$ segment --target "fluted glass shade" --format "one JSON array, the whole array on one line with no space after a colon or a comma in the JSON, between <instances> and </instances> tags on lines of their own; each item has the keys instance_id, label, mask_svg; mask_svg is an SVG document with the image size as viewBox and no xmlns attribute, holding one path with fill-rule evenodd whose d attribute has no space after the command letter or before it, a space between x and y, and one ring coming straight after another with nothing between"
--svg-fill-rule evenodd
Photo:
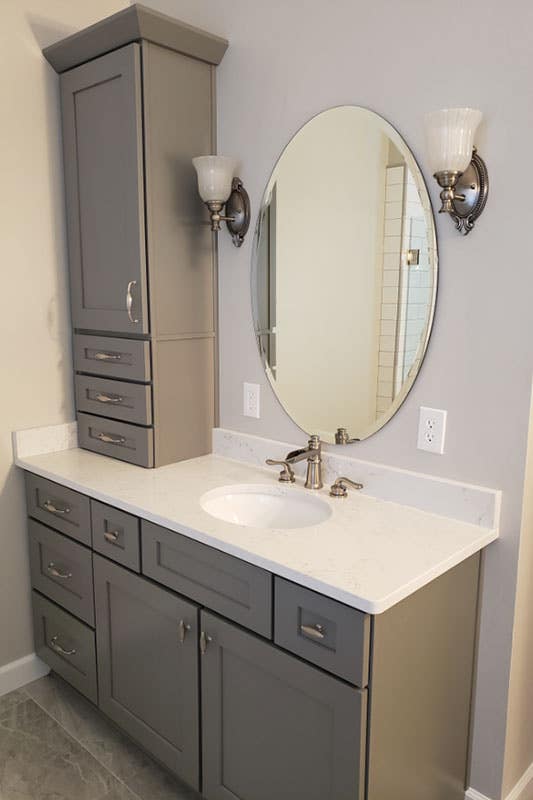
<instances>
[{"instance_id":1,"label":"fluted glass shade","mask_svg":"<svg viewBox=\"0 0 533 800\"><path fill-rule=\"evenodd\" d=\"M232 182L235 172L237 164L237 160L231 157L210 155L197 157L192 159L193 164L197 172L199 194L204 202L216 202L225 203L231 194Z\"/></svg>"},{"instance_id":2,"label":"fluted glass shade","mask_svg":"<svg viewBox=\"0 0 533 800\"><path fill-rule=\"evenodd\" d=\"M469 108L454 108L435 111L426 115L426 138L429 161L433 173L448 171L464 172L471 161L475 134L482 117L482 111Z\"/></svg>"}]
</instances>

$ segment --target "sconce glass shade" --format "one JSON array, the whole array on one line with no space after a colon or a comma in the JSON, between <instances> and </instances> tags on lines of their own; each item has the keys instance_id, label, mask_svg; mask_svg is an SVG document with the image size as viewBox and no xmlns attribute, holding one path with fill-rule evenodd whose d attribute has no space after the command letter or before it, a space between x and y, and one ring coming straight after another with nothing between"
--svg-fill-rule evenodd
<instances>
[{"instance_id":1,"label":"sconce glass shade","mask_svg":"<svg viewBox=\"0 0 533 800\"><path fill-rule=\"evenodd\" d=\"M454 108L435 111L426 115L426 137L428 154L431 168L433 173L446 172L464 172L470 163L474 144L474 137L478 126L482 118L482 112L471 108Z\"/></svg>"},{"instance_id":2,"label":"sconce glass shade","mask_svg":"<svg viewBox=\"0 0 533 800\"><path fill-rule=\"evenodd\" d=\"M192 159L193 164L197 172L199 194L204 202L218 202L224 204L228 199L231 193L232 187L232 180L236 171L237 163L236 159L231 157L210 155L197 157Z\"/></svg>"}]
</instances>

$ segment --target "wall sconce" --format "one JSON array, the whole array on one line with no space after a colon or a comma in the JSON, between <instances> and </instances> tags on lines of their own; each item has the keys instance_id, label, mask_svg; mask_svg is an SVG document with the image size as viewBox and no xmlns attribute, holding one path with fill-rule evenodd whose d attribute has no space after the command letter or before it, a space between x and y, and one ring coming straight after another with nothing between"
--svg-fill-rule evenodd
<instances>
[{"instance_id":1,"label":"wall sconce","mask_svg":"<svg viewBox=\"0 0 533 800\"><path fill-rule=\"evenodd\" d=\"M233 242L236 247L240 247L248 230L250 222L250 206L249 197L240 179L234 176L237 164L236 160L230 157L212 155L193 158L192 162L197 172L199 194L210 211L211 223L211 230L217 232L221 229L220 222L225 221L232 237ZM225 205L225 214L220 214Z\"/></svg>"},{"instance_id":2,"label":"wall sconce","mask_svg":"<svg viewBox=\"0 0 533 800\"><path fill-rule=\"evenodd\" d=\"M434 176L442 190L440 194L442 205L439 213L449 213L455 223L456 228L465 236L473 229L477 219L483 211L487 200L489 184L487 167L474 146L474 137L482 116L482 111L468 108L454 108L435 111L426 115L426 134L428 154Z\"/></svg>"}]
</instances>

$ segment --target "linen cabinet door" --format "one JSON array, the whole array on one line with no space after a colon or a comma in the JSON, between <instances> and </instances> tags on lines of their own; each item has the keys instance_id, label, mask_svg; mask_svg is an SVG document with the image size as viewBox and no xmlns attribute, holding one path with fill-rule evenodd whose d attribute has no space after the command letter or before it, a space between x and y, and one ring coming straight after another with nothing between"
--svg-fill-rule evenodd
<instances>
[{"instance_id":1,"label":"linen cabinet door","mask_svg":"<svg viewBox=\"0 0 533 800\"><path fill-rule=\"evenodd\" d=\"M107 560L94 555L94 570L99 691L99 708L165 765L195 788L199 788L199 709L198 686L198 611L196 606Z\"/></svg>"},{"instance_id":2,"label":"linen cabinet door","mask_svg":"<svg viewBox=\"0 0 533 800\"><path fill-rule=\"evenodd\" d=\"M202 729L203 745L203 795L210 800L358 800L363 797L366 714L366 691L351 687L248 633L205 612L201 612Z\"/></svg>"},{"instance_id":3,"label":"linen cabinet door","mask_svg":"<svg viewBox=\"0 0 533 800\"><path fill-rule=\"evenodd\" d=\"M130 44L61 75L62 110L66 196L73 326L81 329L139 334L148 332L146 261L145 250L141 78L140 49L138 44Z\"/></svg>"}]
</instances>

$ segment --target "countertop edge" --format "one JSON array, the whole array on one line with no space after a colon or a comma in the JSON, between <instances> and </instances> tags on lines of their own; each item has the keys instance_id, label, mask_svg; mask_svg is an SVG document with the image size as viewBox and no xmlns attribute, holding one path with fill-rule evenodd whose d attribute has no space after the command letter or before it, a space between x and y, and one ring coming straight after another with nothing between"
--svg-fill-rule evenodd
<instances>
[{"instance_id":1,"label":"countertop edge","mask_svg":"<svg viewBox=\"0 0 533 800\"><path fill-rule=\"evenodd\" d=\"M365 599L271 560L231 544L198 530L145 510L140 506L123 501L110 494L90 489L79 483L62 476L59 482L56 473L28 462L23 458L17 457L14 462L16 466L31 473L52 481L82 494L202 543L303 586L365 613L376 615L383 613L401 601L499 538L498 530L480 528L480 536L467 547L428 570L390 595L372 600Z\"/></svg>"}]
</instances>

